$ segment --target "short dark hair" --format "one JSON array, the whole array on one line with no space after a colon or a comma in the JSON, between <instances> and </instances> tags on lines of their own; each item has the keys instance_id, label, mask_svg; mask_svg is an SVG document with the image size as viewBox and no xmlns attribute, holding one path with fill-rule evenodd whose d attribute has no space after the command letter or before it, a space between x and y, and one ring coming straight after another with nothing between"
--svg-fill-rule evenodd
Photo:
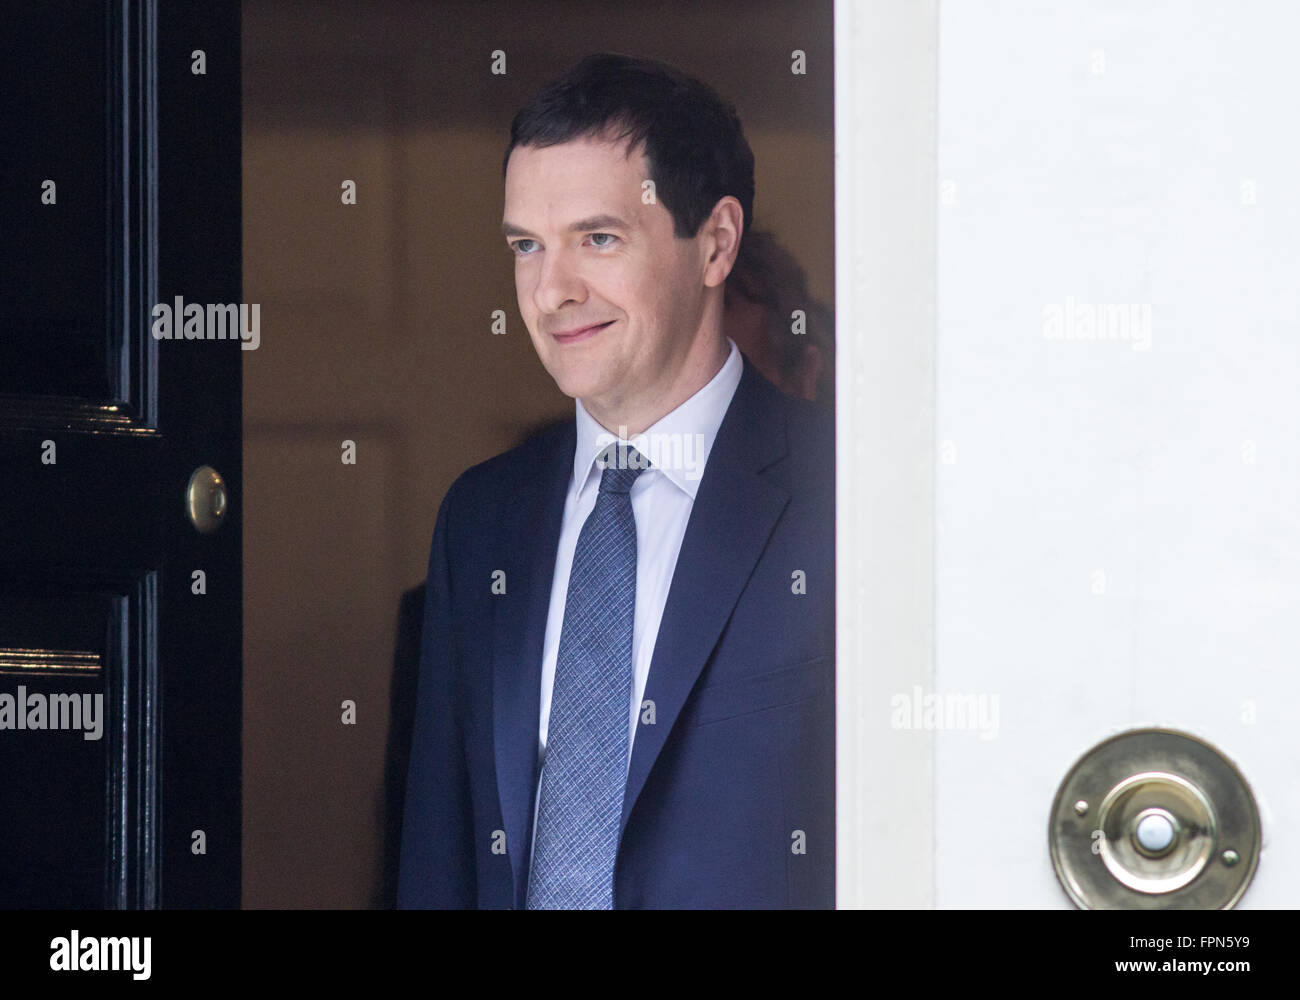
<instances>
[{"instance_id":1,"label":"short dark hair","mask_svg":"<svg viewBox=\"0 0 1300 1000\"><path fill-rule=\"evenodd\" d=\"M734 108L706 84L662 62L610 53L589 54L565 74L542 88L514 117L502 166L504 179L511 152L518 146L546 147L586 137L607 137L615 141L627 140L629 152L643 145L658 200L672 213L676 238L693 238L720 198L733 195L743 208L742 228L751 228L754 191L754 158Z\"/></svg>"}]
</instances>

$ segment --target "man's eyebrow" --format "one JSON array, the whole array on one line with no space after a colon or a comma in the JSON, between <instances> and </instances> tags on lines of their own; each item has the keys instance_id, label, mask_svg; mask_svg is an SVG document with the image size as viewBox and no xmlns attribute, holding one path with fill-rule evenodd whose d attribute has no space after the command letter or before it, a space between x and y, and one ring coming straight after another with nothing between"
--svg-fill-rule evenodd
<instances>
[{"instance_id":1,"label":"man's eyebrow","mask_svg":"<svg viewBox=\"0 0 1300 1000\"><path fill-rule=\"evenodd\" d=\"M630 228L626 222L619 217L607 214L602 214L578 220L571 224L568 228L570 232L578 232L595 230L614 229L626 230ZM509 222L503 222L501 229L504 237L533 237L528 231Z\"/></svg>"}]
</instances>

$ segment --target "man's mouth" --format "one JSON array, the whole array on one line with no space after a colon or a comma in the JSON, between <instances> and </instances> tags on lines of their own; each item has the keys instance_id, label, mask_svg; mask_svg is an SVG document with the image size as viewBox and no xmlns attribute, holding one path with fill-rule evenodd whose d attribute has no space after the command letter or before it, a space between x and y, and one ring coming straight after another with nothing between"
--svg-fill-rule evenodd
<instances>
[{"instance_id":1,"label":"man's mouth","mask_svg":"<svg viewBox=\"0 0 1300 1000\"><path fill-rule=\"evenodd\" d=\"M572 330L552 333L553 338L560 344L571 344L586 340L614 322L614 320Z\"/></svg>"}]
</instances>

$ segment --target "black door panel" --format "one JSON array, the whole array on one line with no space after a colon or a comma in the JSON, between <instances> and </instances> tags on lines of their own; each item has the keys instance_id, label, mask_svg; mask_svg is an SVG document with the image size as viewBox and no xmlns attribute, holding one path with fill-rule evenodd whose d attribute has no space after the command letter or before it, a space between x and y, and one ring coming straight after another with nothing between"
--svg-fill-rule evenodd
<instances>
[{"instance_id":1,"label":"black door panel","mask_svg":"<svg viewBox=\"0 0 1300 1000\"><path fill-rule=\"evenodd\" d=\"M241 353L237 341L158 341L151 335L153 306L158 302L240 303L239 4L58 1L18 7L6 20L6 57L0 64L6 198L0 200L0 908L230 907L239 905L240 847L241 536ZM190 474L204 464L219 470L230 498L223 524L213 534L198 533L186 514L185 497ZM204 50L205 73L192 73L194 50Z\"/></svg>"}]
</instances>

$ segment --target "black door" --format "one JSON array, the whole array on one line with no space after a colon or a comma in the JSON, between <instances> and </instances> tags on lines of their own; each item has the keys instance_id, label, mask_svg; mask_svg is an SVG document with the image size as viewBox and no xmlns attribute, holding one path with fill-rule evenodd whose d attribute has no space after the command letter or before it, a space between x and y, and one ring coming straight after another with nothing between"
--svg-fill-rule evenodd
<instances>
[{"instance_id":1,"label":"black door","mask_svg":"<svg viewBox=\"0 0 1300 1000\"><path fill-rule=\"evenodd\" d=\"M119 908L238 906L240 896L241 544L241 340L206 339L157 339L156 304L240 304L239 4L45 0L7 9L0 72L3 191L0 195L0 907ZM191 518L187 487L201 466L217 475L198 477Z\"/></svg>"}]
</instances>

